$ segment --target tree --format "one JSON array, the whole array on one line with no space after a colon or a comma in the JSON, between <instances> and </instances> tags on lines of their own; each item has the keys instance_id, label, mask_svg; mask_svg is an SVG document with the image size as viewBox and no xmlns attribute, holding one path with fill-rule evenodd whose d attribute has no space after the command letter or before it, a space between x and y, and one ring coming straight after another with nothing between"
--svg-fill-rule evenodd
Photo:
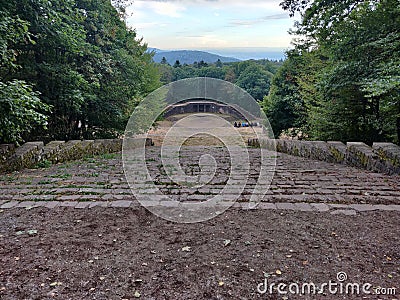
<instances>
[{"instance_id":1,"label":"tree","mask_svg":"<svg viewBox=\"0 0 400 300\"><path fill-rule=\"evenodd\" d=\"M183 79L198 77L207 77L230 81L230 82L235 83L237 82L237 78L243 74L241 83L245 88L249 88L250 93L255 93L258 88L259 92L259 97L268 94L269 88L269 84L272 73L267 70L270 69L275 73L278 67L282 64L265 60L255 61L227 63L221 67L217 67L216 64L207 65L204 61L199 63L196 62L191 65L184 64L179 67L173 67L160 63L156 65L161 77L161 80L164 84ZM251 83L252 78L244 78L248 75L244 74L251 71L245 69L251 66L256 69L253 73L258 73L256 78L259 82L255 82L254 87ZM249 84L245 86L244 83L248 79Z\"/></svg>"},{"instance_id":2,"label":"tree","mask_svg":"<svg viewBox=\"0 0 400 300\"><path fill-rule=\"evenodd\" d=\"M263 101L264 96L268 94L270 86L270 81L274 75L266 71L260 66L255 64L251 64L241 73L237 80L236 84L247 91L250 95L258 101Z\"/></svg>"},{"instance_id":3,"label":"tree","mask_svg":"<svg viewBox=\"0 0 400 300\"><path fill-rule=\"evenodd\" d=\"M33 129L39 126L46 128L47 122L47 114L50 110L50 107L42 102L38 97L39 93L32 91L32 87L23 81L17 80L13 80L6 83L0 82L0 143L19 143L23 142Z\"/></svg>"},{"instance_id":4,"label":"tree","mask_svg":"<svg viewBox=\"0 0 400 300\"><path fill-rule=\"evenodd\" d=\"M236 80L236 75L234 70L232 69L234 68L229 68L226 72L224 80L229 82L234 83Z\"/></svg>"},{"instance_id":5,"label":"tree","mask_svg":"<svg viewBox=\"0 0 400 300\"><path fill-rule=\"evenodd\" d=\"M42 102L38 97L39 93L33 90L32 86L21 80L13 79L13 73L17 71L20 67L17 62L18 52L16 49L22 44L33 43L31 36L28 31L28 23L18 17L12 18L8 5L4 3L0 7L0 86L0 143L20 143L24 141L24 137L28 136L32 130L40 126L46 127L48 116L47 115L50 111L50 107Z\"/></svg>"},{"instance_id":6,"label":"tree","mask_svg":"<svg viewBox=\"0 0 400 300\"><path fill-rule=\"evenodd\" d=\"M175 60L177 61L175 62L173 67L176 68L181 67L180 61L179 60Z\"/></svg>"},{"instance_id":7,"label":"tree","mask_svg":"<svg viewBox=\"0 0 400 300\"><path fill-rule=\"evenodd\" d=\"M219 58L215 64L216 67L221 68L222 68L223 65L220 59Z\"/></svg>"},{"instance_id":8,"label":"tree","mask_svg":"<svg viewBox=\"0 0 400 300\"><path fill-rule=\"evenodd\" d=\"M164 64L159 64L158 63L157 68L160 78L160 80L162 84L166 84L170 83L175 80L174 79L175 75L173 74L175 73L172 67L168 65Z\"/></svg>"},{"instance_id":9,"label":"tree","mask_svg":"<svg viewBox=\"0 0 400 300\"><path fill-rule=\"evenodd\" d=\"M201 60L198 64L198 68L208 67L208 65L205 61L204 63L204 60Z\"/></svg>"},{"instance_id":10,"label":"tree","mask_svg":"<svg viewBox=\"0 0 400 300\"><path fill-rule=\"evenodd\" d=\"M166 65L168 64L167 59L164 57L162 57L162 59L160 63Z\"/></svg>"},{"instance_id":11,"label":"tree","mask_svg":"<svg viewBox=\"0 0 400 300\"><path fill-rule=\"evenodd\" d=\"M41 94L35 94L43 102L51 106L52 111L48 119L49 124L48 129L33 132L30 138L65 139L88 138L117 136L125 127L128 112L133 110L136 100L144 96L159 86L159 78L154 64L151 60L151 55L146 52L147 46L137 39L135 31L127 28L122 17L122 6L117 10L112 6L110 1L88 0L61 0L52 2L41 0L11 0L0 4L1 11L7 11L10 16L18 16L26 28L25 39L31 38L32 42L22 42L14 43L12 53L16 53L13 61L19 68L1 66L3 80L20 80L27 83ZM11 35L15 38L19 33L11 31Z\"/></svg>"},{"instance_id":12,"label":"tree","mask_svg":"<svg viewBox=\"0 0 400 300\"><path fill-rule=\"evenodd\" d=\"M307 110L307 124L312 138L319 139L361 140L368 143L376 141L400 141L400 106L399 91L400 73L399 69L400 35L398 28L400 8L397 0L346 0L342 1L324 0L307 1L295 0L284 0L281 5L292 14L298 11L303 15L294 33L303 37L296 42L296 48L309 64L303 66L307 71L298 73L297 79L299 90Z\"/></svg>"},{"instance_id":13,"label":"tree","mask_svg":"<svg viewBox=\"0 0 400 300\"><path fill-rule=\"evenodd\" d=\"M287 52L288 58L272 79L271 86L268 96L265 96L263 100L263 108L274 132L277 138L285 130L292 128L299 128L303 131L306 124L306 113L305 104L302 96L300 92L300 86L298 79L300 72L305 65L304 59L297 51L294 50Z\"/></svg>"},{"instance_id":14,"label":"tree","mask_svg":"<svg viewBox=\"0 0 400 300\"><path fill-rule=\"evenodd\" d=\"M210 65L212 66L204 67L198 70L197 75L197 76L202 77L207 77L219 79L224 79L225 75L225 73L223 69Z\"/></svg>"}]
</instances>

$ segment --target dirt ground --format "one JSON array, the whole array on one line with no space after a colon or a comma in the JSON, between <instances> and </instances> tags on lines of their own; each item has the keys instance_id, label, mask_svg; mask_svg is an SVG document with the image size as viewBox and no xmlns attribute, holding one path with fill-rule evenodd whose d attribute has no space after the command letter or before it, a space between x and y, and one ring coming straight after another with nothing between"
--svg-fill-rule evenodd
<instances>
[{"instance_id":1,"label":"dirt ground","mask_svg":"<svg viewBox=\"0 0 400 300\"><path fill-rule=\"evenodd\" d=\"M138 205L127 208L98 207L78 209L81 204L85 207L94 202L109 203L134 200L124 174L120 152L42 168L0 175L0 300L41 299L161 299L386 299L400 299L400 226L399 211L384 211L392 205L398 205L400 198L399 177L369 172L353 168L276 153L270 153L277 160L271 187L261 203L274 205L297 204L309 207L310 211L266 209L248 210L233 208L216 218L206 222L188 225L172 223L157 217ZM180 163L186 174L198 175L201 169L197 162L202 154L209 153L218 163L218 170L209 185L192 189L175 185L166 176L160 157L160 148L150 146L146 154L146 166L160 190L179 201L204 201L211 195L219 194L226 183L230 167L229 157L222 147L202 147L218 145L213 138L199 135L188 140L180 153ZM325 288L322 294L293 295L278 293L277 284L287 284L281 292L289 292L288 286L314 283L318 287L328 282L338 283L338 272L343 286L350 283L371 285L370 292L379 291L390 295L363 294L356 296ZM251 166L248 183L239 201L247 202L257 181L270 183L266 178L258 178L260 162L257 149L249 149ZM333 208L328 212L312 211L310 204L338 205L355 215L338 214ZM158 129L151 133L156 144L161 142L168 129L176 120L161 122ZM350 205L381 205L380 211L348 210ZM55 204L55 208L33 208L34 203ZM28 205L17 208L5 208L7 202ZM245 142L251 133L247 127L240 132ZM77 208L57 206L71 201ZM271 292L262 293L266 286L272 287ZM203 126L208 125L201 119Z\"/></svg>"},{"instance_id":2,"label":"dirt ground","mask_svg":"<svg viewBox=\"0 0 400 300\"><path fill-rule=\"evenodd\" d=\"M161 146L163 143L163 141L170 128L178 122L186 117L193 116L190 114L181 114L183 115L173 116L168 118L162 121L157 122L157 126L153 129L148 132L148 137L152 138L152 140L155 146ZM257 138L257 134L261 134L262 132L261 128L257 127L242 127L236 129L243 138L245 142L250 138ZM204 136L201 138L193 139L185 144L188 145L218 146L222 143L220 141L216 142L214 138L207 138ZM203 116L204 121L202 123L200 114L197 123L200 129L203 126L210 126L210 119ZM232 124L237 120L230 116L226 115L214 115L219 118L224 119L228 122Z\"/></svg>"},{"instance_id":3,"label":"dirt ground","mask_svg":"<svg viewBox=\"0 0 400 300\"><path fill-rule=\"evenodd\" d=\"M330 280L337 282L337 273L344 272L349 276L347 282L370 283L373 287L396 288L400 293L400 222L398 212L368 212L353 216L335 215L313 212L285 212L266 210L247 210L230 209L227 213L207 222L189 225L167 222L147 212L144 208L132 209L97 208L81 210L70 208L58 208L54 209L37 208L29 210L19 208L0 211L0 299L207 299L348 299L353 297L342 295L295 296L257 293L257 286L267 278L269 283L314 283L321 284ZM364 299L398 299L397 296L364 295Z\"/></svg>"}]
</instances>

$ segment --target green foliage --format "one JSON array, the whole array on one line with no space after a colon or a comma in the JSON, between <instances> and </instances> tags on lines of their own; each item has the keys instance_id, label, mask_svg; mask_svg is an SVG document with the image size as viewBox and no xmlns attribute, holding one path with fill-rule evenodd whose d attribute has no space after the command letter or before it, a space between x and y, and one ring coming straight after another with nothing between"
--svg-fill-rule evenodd
<instances>
[{"instance_id":1,"label":"green foliage","mask_svg":"<svg viewBox=\"0 0 400 300\"><path fill-rule=\"evenodd\" d=\"M298 128L304 126L305 116L305 107L304 102L299 92L300 88L299 87L298 76L305 63L303 58L297 51L292 51L288 53L289 58L284 62L282 66L275 75L272 80L271 87L269 95L264 97L263 102L263 107L276 137L278 137L282 131L291 128Z\"/></svg>"},{"instance_id":2,"label":"green foliage","mask_svg":"<svg viewBox=\"0 0 400 300\"><path fill-rule=\"evenodd\" d=\"M154 120L162 120L162 116L159 115L165 108L167 106L167 102L164 100L167 98L168 88L160 88L156 93L149 97L138 106L133 113L131 118L129 121L127 136L133 136L137 134L143 134L149 131L153 125Z\"/></svg>"},{"instance_id":3,"label":"green foliage","mask_svg":"<svg viewBox=\"0 0 400 300\"><path fill-rule=\"evenodd\" d=\"M0 143L18 143L23 141L23 136L29 133L35 127L40 126L45 127L47 124L47 118L45 114L50 111L50 107L42 102L38 99L39 93L32 91L32 87L23 81L17 80L13 80L6 83L0 82Z\"/></svg>"},{"instance_id":4,"label":"green foliage","mask_svg":"<svg viewBox=\"0 0 400 300\"><path fill-rule=\"evenodd\" d=\"M34 167L39 168L47 168L51 167L52 163L52 162L47 160L43 160L41 161Z\"/></svg>"},{"instance_id":5,"label":"green foliage","mask_svg":"<svg viewBox=\"0 0 400 300\"><path fill-rule=\"evenodd\" d=\"M389 141L399 143L400 139L400 32L398 28L400 21L400 7L397 0L370 1L364 0L347 0L343 1L323 0L308 1L286 0L280 5L292 13L300 11L303 19L298 23L295 33L302 36L296 43L296 52L299 54L294 56L288 53L288 60L284 64L285 71L295 75L293 82L285 82L283 74L279 71L274 80L270 95L265 99L264 106L267 114L272 118L271 122L280 130L299 126L313 139L332 139L345 141L360 140L369 143L377 141ZM300 99L303 104L294 109L293 102Z\"/></svg>"},{"instance_id":6,"label":"green foliage","mask_svg":"<svg viewBox=\"0 0 400 300\"><path fill-rule=\"evenodd\" d=\"M19 53L15 48L17 44L32 44L31 36L28 30L28 23L19 17L13 17L6 9L8 5L4 3L0 5L0 106L0 143L19 143L23 141L23 136L28 134L31 130L37 127L47 125L47 119L46 113L50 112L50 107L42 102L39 98L40 93L33 91L32 86L24 81L10 78L10 74L18 71L17 57Z\"/></svg>"},{"instance_id":7,"label":"green foliage","mask_svg":"<svg viewBox=\"0 0 400 300\"><path fill-rule=\"evenodd\" d=\"M174 66L172 67L164 63L157 64L157 68L160 73L161 82L167 84L171 82L189 78L200 77L207 77L225 80L238 85L244 89L256 99L260 101L269 93L270 84L273 74L277 72L281 63L264 60L252 60L248 61L235 63L226 63L224 64L220 61L215 62L215 64L208 64L203 61L195 62L191 65L181 65L176 62Z\"/></svg>"},{"instance_id":8,"label":"green foliage","mask_svg":"<svg viewBox=\"0 0 400 300\"><path fill-rule=\"evenodd\" d=\"M29 138L64 139L106 137L117 136L124 128L128 118L138 100L160 86L159 76L150 54L146 53L147 46L137 39L135 31L128 29L124 21L124 1L117 1L118 10L112 6L110 1L90 0L61 0L57 1L35 0L11 0L0 5L1 16L0 27L0 74L3 82L14 80L25 82L36 91L34 95L52 108L52 112L46 111L41 106L41 112L47 112L49 127L45 130L34 130Z\"/></svg>"},{"instance_id":9,"label":"green foliage","mask_svg":"<svg viewBox=\"0 0 400 300\"><path fill-rule=\"evenodd\" d=\"M118 154L114 153L108 153L101 155L102 160L103 159L107 159L107 160L111 159L115 159L118 158Z\"/></svg>"},{"instance_id":10,"label":"green foliage","mask_svg":"<svg viewBox=\"0 0 400 300\"><path fill-rule=\"evenodd\" d=\"M20 43L32 42L30 35L28 32L28 23L22 20L18 17L12 18L10 14L6 11L0 11L0 74L2 78L9 72L15 70L18 66L16 63L18 52L14 48L15 44Z\"/></svg>"},{"instance_id":11,"label":"green foliage","mask_svg":"<svg viewBox=\"0 0 400 300\"><path fill-rule=\"evenodd\" d=\"M176 68L181 67L180 61L179 60L175 60L177 61L175 62L173 67Z\"/></svg>"},{"instance_id":12,"label":"green foliage","mask_svg":"<svg viewBox=\"0 0 400 300\"><path fill-rule=\"evenodd\" d=\"M180 68L175 71L169 66L165 64L157 64L157 69L160 77L160 81L164 84L167 84L172 82L173 80L174 82L174 74L176 71L177 73Z\"/></svg>"},{"instance_id":13,"label":"green foliage","mask_svg":"<svg viewBox=\"0 0 400 300\"><path fill-rule=\"evenodd\" d=\"M254 98L260 102L264 96L268 94L270 87L270 81L273 76L273 74L265 70L259 65L251 64L244 69L240 74L236 82L236 84L245 90Z\"/></svg>"},{"instance_id":14,"label":"green foliage","mask_svg":"<svg viewBox=\"0 0 400 300\"><path fill-rule=\"evenodd\" d=\"M164 65L167 65L168 63L165 57L163 57L160 63Z\"/></svg>"}]
</instances>

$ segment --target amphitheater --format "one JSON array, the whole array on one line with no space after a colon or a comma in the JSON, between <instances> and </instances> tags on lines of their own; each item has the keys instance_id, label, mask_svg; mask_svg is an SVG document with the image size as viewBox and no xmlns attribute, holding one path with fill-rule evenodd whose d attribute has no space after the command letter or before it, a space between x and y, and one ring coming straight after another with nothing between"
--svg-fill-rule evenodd
<instances>
[{"instance_id":1,"label":"amphitheater","mask_svg":"<svg viewBox=\"0 0 400 300\"><path fill-rule=\"evenodd\" d=\"M229 131L236 117L203 113L169 117L159 122L149 135L132 139L132 145L142 145L132 151L144 150L145 169L133 165L134 179L144 169L148 171L138 184L128 176L131 164L126 165L126 141L119 139L112 140L33 142L15 148L11 145L2 145L0 184L0 298L5 300L28 299L265 299L288 299L274 290L268 295L260 295L259 285L284 283L313 282L320 283L347 279L346 283L368 283L371 288L363 299L396 299L400 282L399 267L400 223L399 146L377 143L371 147L361 143L319 142L264 139L259 128L235 128L240 134L240 138L232 140ZM186 133L185 126L200 127L211 134L195 134L182 143L171 129L178 128L178 133ZM177 154L179 166L163 161L163 149L176 146L180 146ZM328 294L325 290L324 299L348 299L347 295ZM222 142L212 134L228 134L227 144ZM305 295L305 299L319 299L322 295ZM225 190L232 179L234 190ZM216 115L223 126L215 126ZM244 183L239 193L234 188ZM221 201L209 205L218 196ZM248 157L248 170L243 168ZM206 207L202 211L191 207Z\"/></svg>"},{"instance_id":2,"label":"amphitheater","mask_svg":"<svg viewBox=\"0 0 400 300\"><path fill-rule=\"evenodd\" d=\"M260 149L265 149L270 157L274 158L276 164L272 182L265 182L265 193L257 208L315 211L344 214L355 214L360 211L389 210L398 212L400 195L399 177L400 171L400 148L394 144L376 143L371 147L361 143L322 142L286 140L257 139L257 128L240 128L240 133L248 146L246 150L249 154L251 166L246 186L237 201L236 206L245 207L256 183L268 179L260 178ZM140 205L133 195L125 178L121 159L122 139L113 140L55 141L45 145L41 142L29 142L15 149L12 145L2 145L2 174L0 184L1 193L0 204L1 209L16 207L44 207L71 206L82 208L101 206L117 206L132 207ZM160 156L160 147L169 128L186 114L179 117L173 116L163 121L146 137L146 162L155 183L163 193L170 195L172 200L181 201L205 201L211 197L221 193L229 177L230 168L229 153L218 140L211 136L199 135L186 141L181 150L181 164L186 173L193 175L200 174L201 170L197 162L200 156L208 152L218 163L217 173L209 183L197 188L183 187L172 181L164 172ZM204 113L199 115L197 126L206 127L210 122L210 114ZM225 115L228 123L233 121L232 115ZM169 205L165 202L153 205Z\"/></svg>"}]
</instances>

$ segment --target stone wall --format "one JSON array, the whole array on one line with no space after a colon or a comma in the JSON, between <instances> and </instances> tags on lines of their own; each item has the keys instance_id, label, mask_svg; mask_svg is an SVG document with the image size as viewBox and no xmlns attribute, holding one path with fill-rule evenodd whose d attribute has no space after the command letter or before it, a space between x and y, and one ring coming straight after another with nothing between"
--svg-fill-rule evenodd
<instances>
[{"instance_id":1,"label":"stone wall","mask_svg":"<svg viewBox=\"0 0 400 300\"><path fill-rule=\"evenodd\" d=\"M400 147L391 143L374 143L372 147L360 142L350 142L346 145L341 142L303 141L298 140L250 139L248 141L249 146L260 147L296 156L302 157L334 163L345 164L350 166L391 175L396 174L400 174Z\"/></svg>"},{"instance_id":2,"label":"stone wall","mask_svg":"<svg viewBox=\"0 0 400 300\"><path fill-rule=\"evenodd\" d=\"M102 139L98 140L71 140L66 142L62 141L53 141L45 145L43 142L28 142L17 148L12 145L0 145L0 172L10 172L20 170L26 168L32 168L42 163L52 163L52 164L75 160L90 156L119 152L122 150L123 139ZM152 139L146 139L146 146L152 146Z\"/></svg>"},{"instance_id":3,"label":"stone wall","mask_svg":"<svg viewBox=\"0 0 400 300\"><path fill-rule=\"evenodd\" d=\"M372 171L391 175L396 174L400 174L400 147L391 143L374 143L372 147L360 142L350 142L346 145L340 142L304 141L295 140L255 139L248 139L248 145L254 147L260 147L296 156L329 162L342 164ZM17 148L10 144L0 145L0 172L10 172L27 168L31 168L45 162L54 164L79 159L90 156L119 152L122 150L123 139L103 139L99 140L72 140L67 142L61 141L54 141L44 145L44 142L29 142ZM153 146L152 139L146 138L146 146Z\"/></svg>"},{"instance_id":4,"label":"stone wall","mask_svg":"<svg viewBox=\"0 0 400 300\"><path fill-rule=\"evenodd\" d=\"M5 162L9 157L15 153L15 145L13 144L0 144L0 164Z\"/></svg>"}]
</instances>

